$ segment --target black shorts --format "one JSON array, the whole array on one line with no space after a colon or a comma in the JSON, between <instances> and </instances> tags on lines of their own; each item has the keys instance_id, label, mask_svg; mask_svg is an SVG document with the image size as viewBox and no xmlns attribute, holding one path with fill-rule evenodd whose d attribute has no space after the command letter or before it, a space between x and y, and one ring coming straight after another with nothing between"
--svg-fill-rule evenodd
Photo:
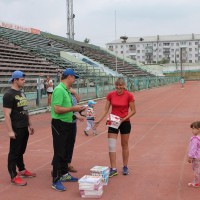
<instances>
[{"instance_id":1,"label":"black shorts","mask_svg":"<svg viewBox=\"0 0 200 200\"><path fill-rule=\"evenodd\" d=\"M122 122L118 129L117 129L110 127L108 129L108 133L111 133L118 134L120 130L120 134L130 134L131 130L131 125L130 121L125 121L123 122Z\"/></svg>"},{"instance_id":2,"label":"black shorts","mask_svg":"<svg viewBox=\"0 0 200 200\"><path fill-rule=\"evenodd\" d=\"M47 94L52 94L54 92L47 92Z\"/></svg>"}]
</instances>

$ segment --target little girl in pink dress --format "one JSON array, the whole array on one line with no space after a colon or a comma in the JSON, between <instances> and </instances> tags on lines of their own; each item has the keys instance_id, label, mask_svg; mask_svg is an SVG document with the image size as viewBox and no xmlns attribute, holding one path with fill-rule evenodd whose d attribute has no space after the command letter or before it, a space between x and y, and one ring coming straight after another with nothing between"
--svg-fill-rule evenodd
<instances>
[{"instance_id":1,"label":"little girl in pink dress","mask_svg":"<svg viewBox=\"0 0 200 200\"><path fill-rule=\"evenodd\" d=\"M192 182L187 184L189 185L187 186L194 187L199 187L200 181L200 121L196 121L198 122L193 122L190 126L192 129L193 136L191 137L189 145L188 160L189 163L192 163L192 167L194 174L194 178Z\"/></svg>"}]
</instances>

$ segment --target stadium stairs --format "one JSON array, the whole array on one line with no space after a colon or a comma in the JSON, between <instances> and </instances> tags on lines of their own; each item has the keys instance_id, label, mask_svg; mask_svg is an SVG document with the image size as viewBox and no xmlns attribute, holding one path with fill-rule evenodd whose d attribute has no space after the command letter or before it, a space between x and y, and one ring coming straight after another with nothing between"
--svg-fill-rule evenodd
<instances>
[{"instance_id":1,"label":"stadium stairs","mask_svg":"<svg viewBox=\"0 0 200 200\"><path fill-rule=\"evenodd\" d=\"M65 69L66 67L70 67L74 69L76 72L82 76L88 75L95 76L93 75L98 75L100 74L95 74L91 71L87 70L87 66L78 67L77 64L69 61L60 57L60 52L63 51L69 52L73 52L73 50L67 47L60 43L53 41L52 41L47 38L45 38L41 33L40 35L19 31L14 30L1 27L0 28L0 37L1 37L9 41L9 42L19 46L24 49L28 50L28 52L33 54L38 57L42 57L47 59L48 61L62 69Z\"/></svg>"},{"instance_id":2,"label":"stadium stairs","mask_svg":"<svg viewBox=\"0 0 200 200\"><path fill-rule=\"evenodd\" d=\"M38 35L6 28L0 27L0 66L1 76L0 74L1 82L1 92L9 86L7 80L8 78L14 70L22 70L28 75L26 87L32 87L35 91L36 84L36 80L40 73L43 73L45 77L48 75L52 76L56 76L56 69L59 68L62 70L68 67L72 68L84 79L86 76L92 82L101 82L102 76L106 76L105 72L101 72L97 70L92 71L85 65L79 65L61 57L60 54L61 51L70 52L80 53L96 61L113 70L115 70L116 65L114 56L103 50L99 47L81 42L69 40L65 38L51 34L42 32ZM118 66L117 71L121 74L132 77L153 76L153 75L141 69L134 65L122 60L119 57L118 62Z\"/></svg>"},{"instance_id":3,"label":"stadium stairs","mask_svg":"<svg viewBox=\"0 0 200 200\"><path fill-rule=\"evenodd\" d=\"M38 77L40 73L44 73L47 77L47 75L51 76L55 76L55 71L58 66L55 65L49 62L44 58L37 57L28 52L28 50L24 50L19 46L15 45L7 40L0 38L0 93L4 93L2 92L7 89L10 85L8 82L9 77L11 76L12 72L16 70L20 70L24 72L27 76L25 90L26 86L31 91L35 91L37 83L37 77Z\"/></svg>"}]
</instances>

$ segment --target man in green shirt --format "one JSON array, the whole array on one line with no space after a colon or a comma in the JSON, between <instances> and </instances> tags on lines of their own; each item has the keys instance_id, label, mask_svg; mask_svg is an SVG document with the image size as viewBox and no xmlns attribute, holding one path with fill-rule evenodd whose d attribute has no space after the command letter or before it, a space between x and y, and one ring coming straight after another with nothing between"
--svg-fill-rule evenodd
<instances>
[{"instance_id":1,"label":"man in green shirt","mask_svg":"<svg viewBox=\"0 0 200 200\"><path fill-rule=\"evenodd\" d=\"M75 81L79 77L71 68L67 68L63 73L61 77L61 81L58 86L54 90L52 95L52 99L51 106L52 106L51 113L52 120L51 124L52 128L53 144L54 153L52 162L53 168L53 174L52 172L53 177L52 188L53 188L59 191L64 191L67 189L63 186L62 182L74 182L79 180L68 173L67 162L67 153L69 142L69 138L70 134L73 134L72 131L73 112L78 112L84 109L84 106L77 105L72 107L72 99L71 94L69 90Z\"/></svg>"}]
</instances>

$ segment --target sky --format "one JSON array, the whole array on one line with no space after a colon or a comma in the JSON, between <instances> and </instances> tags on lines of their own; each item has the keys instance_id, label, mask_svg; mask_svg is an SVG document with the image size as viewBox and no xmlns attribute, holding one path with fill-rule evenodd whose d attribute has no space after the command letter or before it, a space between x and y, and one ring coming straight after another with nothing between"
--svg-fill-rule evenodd
<instances>
[{"instance_id":1,"label":"sky","mask_svg":"<svg viewBox=\"0 0 200 200\"><path fill-rule=\"evenodd\" d=\"M82 41L86 38L90 38L90 43L103 47L108 43L125 35L128 37L139 37L160 35L189 34L200 34L200 11L199 13L200 4L200 0L73 0L73 12L75 15L74 27L75 31L75 40ZM7 22L27 27L41 29L39 30L66 37L67 27L67 13L66 0L0 0L0 21Z\"/></svg>"}]
</instances>

